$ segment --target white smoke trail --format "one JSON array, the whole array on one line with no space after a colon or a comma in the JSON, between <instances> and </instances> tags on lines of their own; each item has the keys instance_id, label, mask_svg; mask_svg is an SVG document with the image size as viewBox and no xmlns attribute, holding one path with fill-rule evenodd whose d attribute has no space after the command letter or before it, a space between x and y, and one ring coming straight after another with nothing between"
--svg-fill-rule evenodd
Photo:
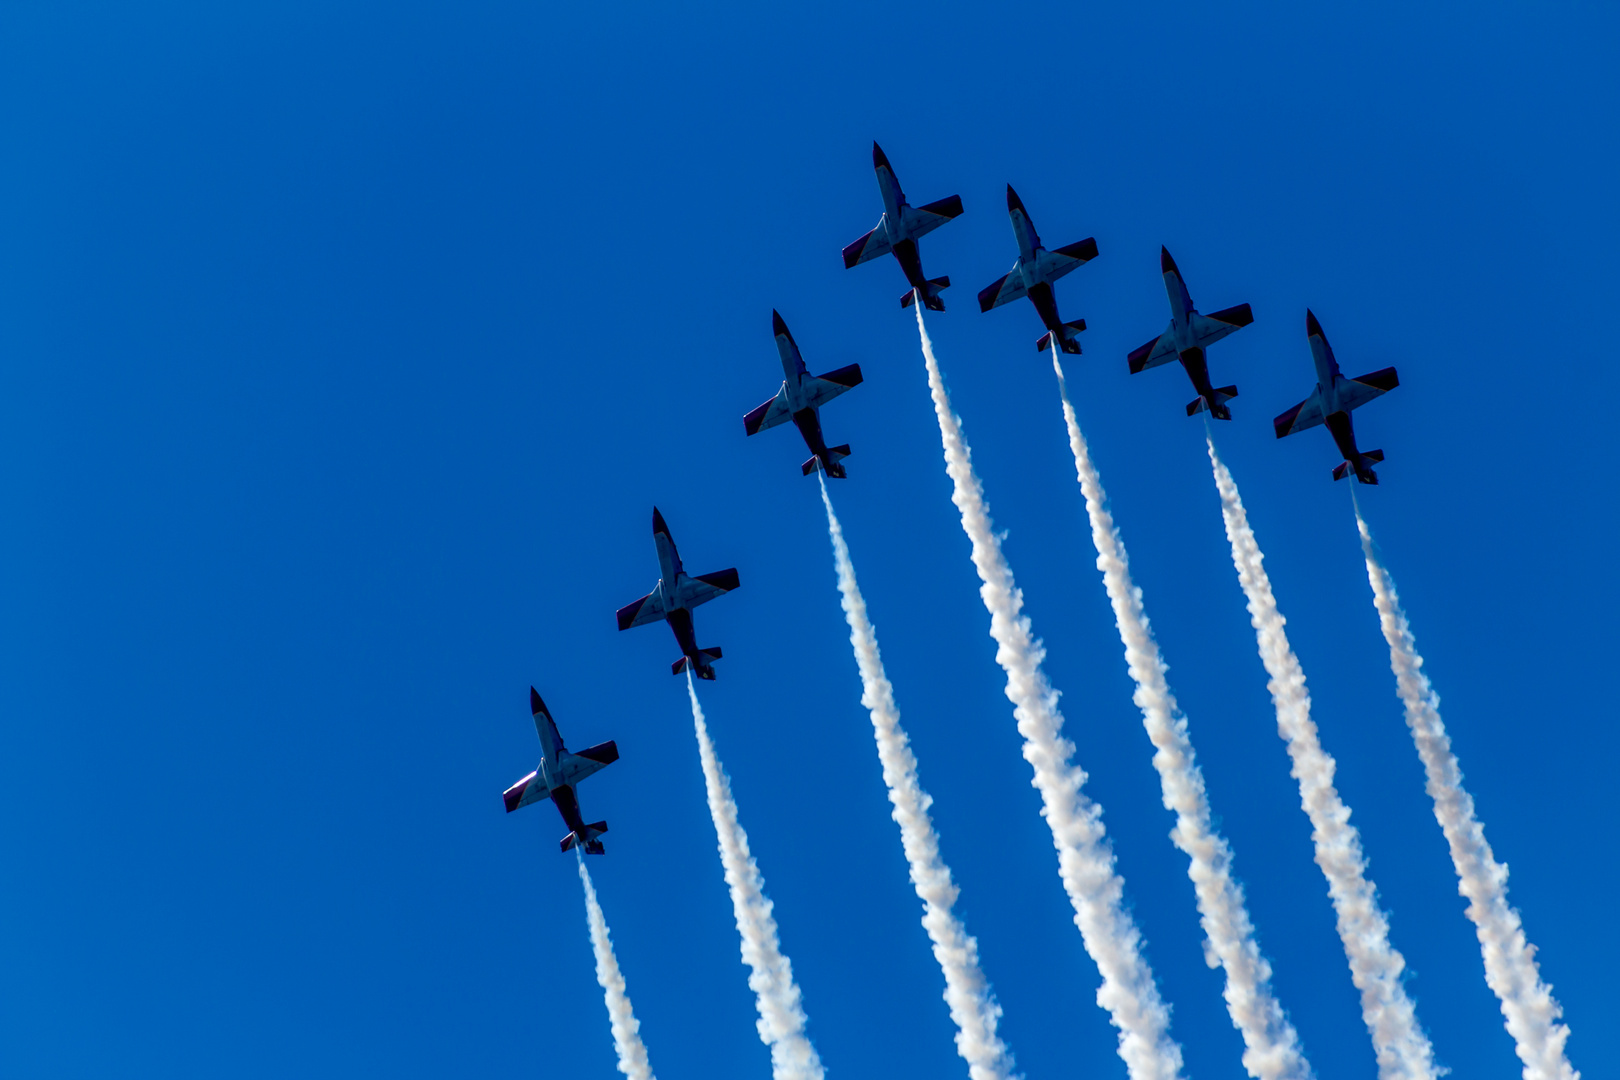
<instances>
[{"instance_id":1,"label":"white smoke trail","mask_svg":"<svg viewBox=\"0 0 1620 1080\"><path fill-rule=\"evenodd\" d=\"M804 1032L807 1021L788 958L782 953L771 901L765 896L763 878L748 847L747 835L741 826L728 779L714 751L689 668L687 682L711 815L717 832L719 850L740 936L742 960L750 969L749 986L756 994L758 1035L771 1051L774 1080L822 1080L824 1073L820 1058Z\"/></svg>"},{"instance_id":2,"label":"white smoke trail","mask_svg":"<svg viewBox=\"0 0 1620 1080\"><path fill-rule=\"evenodd\" d=\"M1258 947L1241 886L1232 877L1230 847L1213 826L1203 776L1197 764L1185 716L1181 714L1167 681L1167 670L1145 614L1141 590L1133 585L1124 545L1106 504L1106 497L1073 409L1054 339L1052 353L1070 445L1090 522L1097 557L1136 690L1133 696L1156 751L1152 761L1160 776L1163 804L1177 816L1171 839L1190 859L1189 870L1204 931L1207 963L1223 967L1226 979L1224 996L1230 1016L1245 1042L1243 1065L1255 1080L1301 1080L1312 1075L1296 1034L1271 990L1271 967Z\"/></svg>"},{"instance_id":3,"label":"white smoke trail","mask_svg":"<svg viewBox=\"0 0 1620 1080\"><path fill-rule=\"evenodd\" d=\"M1080 791L1087 775L1070 761L1074 746L1061 736L1063 718L1057 706L1057 695L1041 669L1045 650L1033 636L1029 619L1021 615L1022 597L1000 547L958 418L954 413L919 309L917 313L920 339L953 494L981 581L981 597L991 617L991 634L998 645L997 660L1007 674L1007 690L1024 743L1023 753L1034 769L1034 779L1059 857L1060 878L1070 899L1085 948L1098 967L1103 981L1096 998L1120 1033L1118 1049L1132 1080L1171 1080L1181 1075L1181 1047L1168 1034L1169 1016L1141 950L1140 934L1123 904L1123 888L1103 826L1100 808Z\"/></svg>"},{"instance_id":4,"label":"white smoke trail","mask_svg":"<svg viewBox=\"0 0 1620 1080\"><path fill-rule=\"evenodd\" d=\"M1462 786L1462 775L1439 712L1439 699L1422 669L1423 662L1391 577L1377 556L1369 528L1356 507L1356 517L1367 570L1406 717L1427 775L1427 785L1459 879L1459 893L1469 901L1466 914L1474 924L1481 946L1488 984L1499 1000L1506 1027L1515 1042L1526 1080L1578 1080L1579 1075L1566 1059L1564 1047L1570 1033L1549 985L1542 981L1518 914L1506 899L1508 867L1496 861L1475 813L1472 798Z\"/></svg>"},{"instance_id":5,"label":"white smoke trail","mask_svg":"<svg viewBox=\"0 0 1620 1080\"><path fill-rule=\"evenodd\" d=\"M582 854L576 846L579 875L583 885L589 930L595 955L597 979L603 990L618 1058L618 1070L633 1080L654 1080L647 1051L639 1033L639 1028L613 948L608 928Z\"/></svg>"},{"instance_id":6,"label":"white smoke trail","mask_svg":"<svg viewBox=\"0 0 1620 1080\"><path fill-rule=\"evenodd\" d=\"M1281 736L1286 742L1304 808L1312 824L1315 859L1327 880L1339 932L1361 1000L1363 1017L1371 1036L1382 1080L1431 1080L1445 1072L1434 1064L1431 1045L1419 1025L1401 980L1405 960L1389 943L1389 926L1367 874L1358 831L1349 823L1350 811L1334 788L1335 761L1320 745L1302 669L1289 644L1260 550L1231 474L1220 460L1211 440L1208 447L1234 562L1256 633Z\"/></svg>"},{"instance_id":7,"label":"white smoke trail","mask_svg":"<svg viewBox=\"0 0 1620 1080\"><path fill-rule=\"evenodd\" d=\"M933 799L920 788L916 761L901 723L899 713L842 530L822 478L821 489L835 559L839 589L863 686L862 704L869 710L882 769L914 887L925 908L922 921L946 981L945 999L958 1030L955 1041L960 1056L968 1062L971 1080L1006 1080L1013 1075L1013 1059L996 1032L1001 1010L979 965L976 942L952 911L959 892L941 855L928 809Z\"/></svg>"}]
</instances>

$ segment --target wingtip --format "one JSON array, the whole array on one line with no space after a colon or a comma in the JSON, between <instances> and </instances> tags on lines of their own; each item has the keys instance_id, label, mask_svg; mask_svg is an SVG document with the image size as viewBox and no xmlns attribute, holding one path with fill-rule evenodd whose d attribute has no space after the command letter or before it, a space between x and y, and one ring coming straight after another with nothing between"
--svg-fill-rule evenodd
<instances>
[{"instance_id":1,"label":"wingtip","mask_svg":"<svg viewBox=\"0 0 1620 1080\"><path fill-rule=\"evenodd\" d=\"M653 512L652 527L655 534L668 532L666 524L664 519L657 507L655 505Z\"/></svg>"},{"instance_id":2,"label":"wingtip","mask_svg":"<svg viewBox=\"0 0 1620 1080\"><path fill-rule=\"evenodd\" d=\"M1179 270L1173 258L1166 248L1161 245L1161 269L1163 273L1177 273L1179 276Z\"/></svg>"},{"instance_id":3,"label":"wingtip","mask_svg":"<svg viewBox=\"0 0 1620 1080\"><path fill-rule=\"evenodd\" d=\"M892 167L878 143L874 140L873 145L873 160L874 168L888 168L892 171Z\"/></svg>"},{"instance_id":4,"label":"wingtip","mask_svg":"<svg viewBox=\"0 0 1620 1080\"><path fill-rule=\"evenodd\" d=\"M530 692L531 698L531 714L538 715L548 712L541 698L536 689L531 686Z\"/></svg>"},{"instance_id":5,"label":"wingtip","mask_svg":"<svg viewBox=\"0 0 1620 1080\"><path fill-rule=\"evenodd\" d=\"M1321 337L1326 338L1319 323L1313 312L1307 308L1306 328L1308 336Z\"/></svg>"}]
</instances>

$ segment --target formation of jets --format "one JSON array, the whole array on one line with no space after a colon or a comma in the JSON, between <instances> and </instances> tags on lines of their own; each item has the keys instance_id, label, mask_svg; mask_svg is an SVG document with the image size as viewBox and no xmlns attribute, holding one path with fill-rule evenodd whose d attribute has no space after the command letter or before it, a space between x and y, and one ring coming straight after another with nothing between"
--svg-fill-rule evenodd
<instances>
[{"instance_id":1,"label":"formation of jets","mask_svg":"<svg viewBox=\"0 0 1620 1080\"><path fill-rule=\"evenodd\" d=\"M1180 270L1167 249L1161 248L1161 268L1171 311L1169 327L1126 357L1131 374L1178 360L1197 394L1185 409L1190 417L1205 412L1219 421L1233 418L1227 402L1239 395L1236 385L1212 386L1208 347L1254 321L1247 302L1204 315L1196 309ZM1400 384L1391 366L1353 379L1343 376L1314 312L1306 311L1306 331L1318 382L1311 396L1273 420L1278 439L1320 424L1327 427L1343 460L1332 472L1335 481L1352 475L1361 484L1378 484L1372 465L1384 459L1382 450L1359 450L1350 413ZM1019 255L1010 272L978 293L981 313L1027 296L1046 330L1035 346L1078 355L1085 319L1064 322L1058 312L1054 282L1099 255L1094 237L1051 250L1045 248L1021 199L1009 184L1005 197ZM863 382L859 364L812 376L781 314L772 311L773 333L785 379L775 395L743 416L746 436L792 421L810 450L801 472L843 479L850 445L827 446L820 419L821 406ZM875 228L842 250L846 269L892 253L910 286L899 302L943 312L942 291L950 285L949 277L928 278L922 268L919 239L964 212L957 194L919 207L909 205L884 151L874 142L873 161L884 212ZM736 568L694 576L686 573L662 514L654 507L652 524L660 571L659 583L648 595L616 611L620 631L661 620L669 624L682 654L670 670L713 681L719 646L698 647L692 609L740 586ZM560 849L602 854L606 821L584 824L575 791L578 782L619 758L612 741L575 753L568 752L540 696L531 688L531 707L543 751L540 767L504 793L507 811L550 797L569 828Z\"/></svg>"}]
</instances>

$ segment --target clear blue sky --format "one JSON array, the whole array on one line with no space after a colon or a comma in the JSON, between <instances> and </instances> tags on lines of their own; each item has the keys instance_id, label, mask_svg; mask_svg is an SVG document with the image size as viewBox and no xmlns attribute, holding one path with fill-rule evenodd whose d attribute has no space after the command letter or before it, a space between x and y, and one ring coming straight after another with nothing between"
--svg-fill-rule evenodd
<instances>
[{"instance_id":1,"label":"clear blue sky","mask_svg":"<svg viewBox=\"0 0 1620 1080\"><path fill-rule=\"evenodd\" d=\"M1333 12L1310 5L818 5L792 10L570 5L15 4L0 16L0 956L0 1072L13 1077L616 1076L573 865L550 807L504 815L499 792L537 761L526 688L537 685L575 746L615 737L623 759L581 789L586 815L613 825L593 868L655 1068L663 1078L767 1076L667 630L616 631L612 612L654 584L650 508L662 508L693 571L739 567L742 590L699 611L700 641L726 650L704 698L831 1077L965 1076L888 809L837 597L820 504L790 428L745 440L740 417L780 384L768 314L781 310L814 371L860 362L867 381L824 413L830 441L854 444L837 500L968 920L1005 1013L1002 1032L1029 1078L1125 1076L1060 884L949 491L902 277L891 261L843 271L838 252L879 218L869 143L880 140L916 203L960 193L967 213L923 243L926 269L956 282L930 326L1116 854L1193 1078L1240 1077L1239 1046L1210 970L1093 555L1036 315L1024 304L979 315L973 295L1013 262L1003 185L1014 182L1050 244L1096 236L1102 256L1059 284L1062 312L1090 323L1070 380L1284 1001L1322 1080L1373 1077L1374 1064L1229 557L1188 384L1176 367L1128 376L1124 356L1166 323L1157 248L1168 244L1206 311L1250 301L1257 321L1211 352L1215 378L1242 388L1219 442L1242 488L1428 1032L1455 1076L1518 1076L1399 708L1328 435L1274 440L1268 421L1312 389L1303 311L1314 307L1349 374L1397 364L1402 387L1356 415L1363 445L1389 454L1365 506L1401 586L1480 813L1573 1031L1570 1057L1591 1078L1620 1068L1614 901L1616 494L1611 412L1616 282L1616 15L1600 5L1383 5Z\"/></svg>"}]
</instances>

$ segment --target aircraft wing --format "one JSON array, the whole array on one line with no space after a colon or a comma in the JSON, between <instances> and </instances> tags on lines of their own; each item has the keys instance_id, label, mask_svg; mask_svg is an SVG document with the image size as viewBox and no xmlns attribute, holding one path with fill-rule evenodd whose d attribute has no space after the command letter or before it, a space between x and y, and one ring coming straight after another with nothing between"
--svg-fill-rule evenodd
<instances>
[{"instance_id":1,"label":"aircraft wing","mask_svg":"<svg viewBox=\"0 0 1620 1080\"><path fill-rule=\"evenodd\" d=\"M811 407L817 408L862 382L863 378L859 365L855 364L814 377L806 376L801 383L801 390Z\"/></svg>"},{"instance_id":2,"label":"aircraft wing","mask_svg":"<svg viewBox=\"0 0 1620 1080\"><path fill-rule=\"evenodd\" d=\"M1354 379L1341 379L1338 388L1339 401L1346 410L1352 410L1399 385L1395 367L1389 367L1379 371L1360 376Z\"/></svg>"},{"instance_id":3,"label":"aircraft wing","mask_svg":"<svg viewBox=\"0 0 1620 1080\"><path fill-rule=\"evenodd\" d=\"M1036 256L1036 269L1042 280L1050 282L1056 280L1099 255L1095 238L1088 238L1077 243L1053 250L1043 250Z\"/></svg>"},{"instance_id":4,"label":"aircraft wing","mask_svg":"<svg viewBox=\"0 0 1620 1080\"><path fill-rule=\"evenodd\" d=\"M744 416L745 430L747 436L778 425L791 418L791 413L786 382L776 395Z\"/></svg>"},{"instance_id":5,"label":"aircraft wing","mask_svg":"<svg viewBox=\"0 0 1620 1080\"><path fill-rule=\"evenodd\" d=\"M549 788L543 780L539 779L538 770L531 773L506 790L503 794L506 809L509 813L519 808L549 797Z\"/></svg>"},{"instance_id":6,"label":"aircraft wing","mask_svg":"<svg viewBox=\"0 0 1620 1080\"><path fill-rule=\"evenodd\" d=\"M1016 273L1017 266L1014 270L980 292L977 296L982 313L1027 295L1021 274Z\"/></svg>"},{"instance_id":7,"label":"aircraft wing","mask_svg":"<svg viewBox=\"0 0 1620 1080\"><path fill-rule=\"evenodd\" d=\"M902 221L906 234L913 239L919 238L963 213L963 206L960 197L955 195L920 207L906 207L902 216Z\"/></svg>"},{"instance_id":8,"label":"aircraft wing","mask_svg":"<svg viewBox=\"0 0 1620 1080\"><path fill-rule=\"evenodd\" d=\"M1132 374L1178 359L1178 354L1174 344L1174 336L1168 331L1156 338L1131 352L1128 357L1129 369Z\"/></svg>"},{"instance_id":9,"label":"aircraft wing","mask_svg":"<svg viewBox=\"0 0 1620 1080\"><path fill-rule=\"evenodd\" d=\"M698 576L683 578L680 598L684 605L690 608L702 604L739 587L739 577L735 567L726 570Z\"/></svg>"},{"instance_id":10,"label":"aircraft wing","mask_svg":"<svg viewBox=\"0 0 1620 1080\"><path fill-rule=\"evenodd\" d=\"M879 225L861 238L842 249L845 268L850 268L889 253L892 249L887 237L887 231L884 226L884 221L880 219Z\"/></svg>"},{"instance_id":11,"label":"aircraft wing","mask_svg":"<svg viewBox=\"0 0 1620 1080\"><path fill-rule=\"evenodd\" d=\"M572 786L617 760L619 756L615 741L608 741L567 755L561 763L560 769L562 781Z\"/></svg>"},{"instance_id":12,"label":"aircraft wing","mask_svg":"<svg viewBox=\"0 0 1620 1080\"><path fill-rule=\"evenodd\" d=\"M1250 304L1246 303L1205 316L1195 312L1192 316L1192 327L1197 347L1204 348L1254 321Z\"/></svg>"},{"instance_id":13,"label":"aircraft wing","mask_svg":"<svg viewBox=\"0 0 1620 1080\"><path fill-rule=\"evenodd\" d=\"M655 590L637 601L618 610L616 615L620 631L665 619L667 612L660 589Z\"/></svg>"},{"instance_id":14,"label":"aircraft wing","mask_svg":"<svg viewBox=\"0 0 1620 1080\"><path fill-rule=\"evenodd\" d=\"M1281 438L1299 431L1322 424L1324 420L1323 404L1320 386L1309 398L1274 419L1274 427L1277 437Z\"/></svg>"}]
</instances>

